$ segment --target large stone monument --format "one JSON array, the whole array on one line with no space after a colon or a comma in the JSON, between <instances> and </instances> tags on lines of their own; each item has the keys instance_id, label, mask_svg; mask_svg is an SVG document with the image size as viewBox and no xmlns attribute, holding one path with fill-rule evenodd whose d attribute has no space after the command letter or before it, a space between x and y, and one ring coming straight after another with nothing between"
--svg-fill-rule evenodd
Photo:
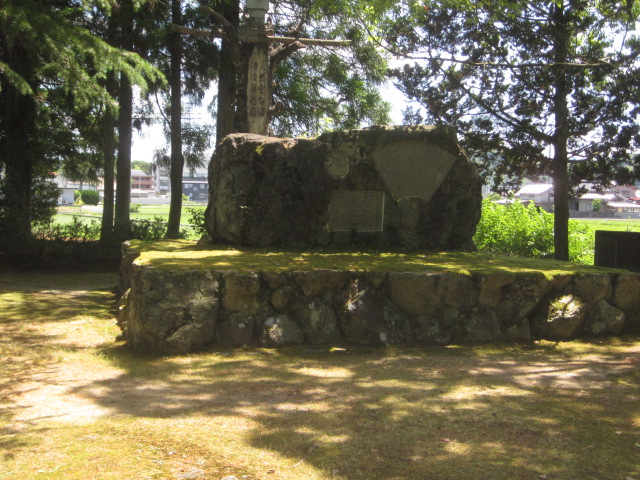
<instances>
[{"instance_id":1,"label":"large stone monument","mask_svg":"<svg viewBox=\"0 0 640 480\"><path fill-rule=\"evenodd\" d=\"M241 246L311 247L333 245L338 246L454 250L473 250L472 238L480 215L481 199L481 182L474 167L461 151L452 128L423 127L373 127L368 129L326 133L315 139L282 139L249 134L230 135L221 142L212 159L209 172L210 196L206 215L208 231L213 242Z\"/></svg>"}]
</instances>

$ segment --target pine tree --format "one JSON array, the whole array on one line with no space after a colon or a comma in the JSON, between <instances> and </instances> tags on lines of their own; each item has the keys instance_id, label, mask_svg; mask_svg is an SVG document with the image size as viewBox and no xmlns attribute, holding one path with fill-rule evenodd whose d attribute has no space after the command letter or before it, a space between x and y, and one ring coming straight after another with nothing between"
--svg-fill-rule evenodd
<instances>
[{"instance_id":1,"label":"pine tree","mask_svg":"<svg viewBox=\"0 0 640 480\"><path fill-rule=\"evenodd\" d=\"M455 125L466 149L498 186L510 186L525 177L533 179L547 175L553 178L555 198L555 258L568 260L568 196L570 189L580 181L592 179L605 183L613 179L627 182L639 173L632 151L638 140L637 101L639 42L631 32L638 17L639 6L632 2L625 5L609 0L500 1L477 3L464 0L445 0L438 2L405 2L401 15L387 22L387 48L412 62L394 71L399 88L422 107L424 114L410 110L406 120Z\"/></svg>"},{"instance_id":2,"label":"pine tree","mask_svg":"<svg viewBox=\"0 0 640 480\"><path fill-rule=\"evenodd\" d=\"M0 11L0 125L0 162L4 169L3 189L1 197L0 226L3 247L12 248L28 246L31 236L32 189L36 172L57 165L58 160L47 142L49 137L37 128L48 125L48 119L56 115L63 116L71 110L88 109L93 103L105 103L116 106L105 86L105 80L112 71L120 72L134 84L144 85L147 78L158 79L158 73L137 56L112 47L88 30L85 24L94 7L105 2L89 2L29 0L5 0Z\"/></svg>"}]
</instances>

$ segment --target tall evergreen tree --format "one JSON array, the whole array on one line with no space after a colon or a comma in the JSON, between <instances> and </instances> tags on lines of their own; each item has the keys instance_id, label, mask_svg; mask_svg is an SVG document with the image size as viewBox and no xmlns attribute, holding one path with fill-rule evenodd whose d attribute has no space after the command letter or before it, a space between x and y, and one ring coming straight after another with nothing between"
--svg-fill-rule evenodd
<instances>
[{"instance_id":1,"label":"tall evergreen tree","mask_svg":"<svg viewBox=\"0 0 640 480\"><path fill-rule=\"evenodd\" d=\"M157 78L157 72L137 56L123 52L111 46L87 30L83 24L86 16L92 13L95 5L109 3L100 1L79 3L71 0L4 0L0 14L0 125L0 162L5 170L0 210L0 237L4 247L27 246L31 237L32 190L35 173L56 161L45 143L49 137L45 132L38 132L38 125L46 127L52 111L59 112L70 106L75 109L87 108L94 103L106 102L113 105L113 100L103 84L109 72L121 72L133 83L143 85L147 78ZM63 94L48 95L54 89ZM65 97L62 103L53 102L60 97Z\"/></svg>"},{"instance_id":2,"label":"tall evergreen tree","mask_svg":"<svg viewBox=\"0 0 640 480\"><path fill-rule=\"evenodd\" d=\"M634 2L623 4L610 0L497 1L477 3L464 0L444 0L437 2L405 2L397 17L387 21L386 46L398 56L416 60L394 71L400 90L423 107L423 113L413 111L406 119L454 125L472 157L491 171L496 184L522 179L551 175L554 184L555 258L568 260L568 196L570 188L581 180L595 179L604 182L614 179L627 181L640 172L633 170L633 149L638 140L637 99L639 41L632 33L640 6Z\"/></svg>"}]
</instances>

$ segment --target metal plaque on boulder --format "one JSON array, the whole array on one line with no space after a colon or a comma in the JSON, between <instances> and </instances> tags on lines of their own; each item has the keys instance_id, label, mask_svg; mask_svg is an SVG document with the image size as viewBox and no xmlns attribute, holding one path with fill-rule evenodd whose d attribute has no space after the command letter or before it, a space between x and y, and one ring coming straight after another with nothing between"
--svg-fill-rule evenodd
<instances>
[{"instance_id":1,"label":"metal plaque on boulder","mask_svg":"<svg viewBox=\"0 0 640 480\"><path fill-rule=\"evenodd\" d=\"M331 194L328 211L329 220L328 225L328 230L336 232L341 231L374 232L378 232L383 231L384 221L384 206L385 192L381 191L363 191L333 190Z\"/></svg>"},{"instance_id":2,"label":"metal plaque on boulder","mask_svg":"<svg viewBox=\"0 0 640 480\"><path fill-rule=\"evenodd\" d=\"M406 141L389 144L375 150L372 154L375 166L383 178L395 200L397 201L405 197L418 197L427 201L431 198L448 174L456 159L454 155L439 147L418 141Z\"/></svg>"}]
</instances>

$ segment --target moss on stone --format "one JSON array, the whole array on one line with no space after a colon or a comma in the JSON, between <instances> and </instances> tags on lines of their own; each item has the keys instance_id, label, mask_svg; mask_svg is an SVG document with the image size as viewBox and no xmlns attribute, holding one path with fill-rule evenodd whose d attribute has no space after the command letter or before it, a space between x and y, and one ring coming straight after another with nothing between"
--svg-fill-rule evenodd
<instances>
[{"instance_id":1,"label":"moss on stone","mask_svg":"<svg viewBox=\"0 0 640 480\"><path fill-rule=\"evenodd\" d=\"M390 251L348 251L324 248L315 249L235 248L216 245L199 245L194 242L182 240L170 240L147 242L133 240L130 249L139 253L136 263L156 268L179 269L233 270L286 272L328 269L355 271L384 272L412 272L425 271L454 273L467 275L506 272L523 274L540 272L550 279L558 275L570 273L622 273L626 271L577 264L546 259L536 259L464 252L438 252L426 251L412 252Z\"/></svg>"}]
</instances>

